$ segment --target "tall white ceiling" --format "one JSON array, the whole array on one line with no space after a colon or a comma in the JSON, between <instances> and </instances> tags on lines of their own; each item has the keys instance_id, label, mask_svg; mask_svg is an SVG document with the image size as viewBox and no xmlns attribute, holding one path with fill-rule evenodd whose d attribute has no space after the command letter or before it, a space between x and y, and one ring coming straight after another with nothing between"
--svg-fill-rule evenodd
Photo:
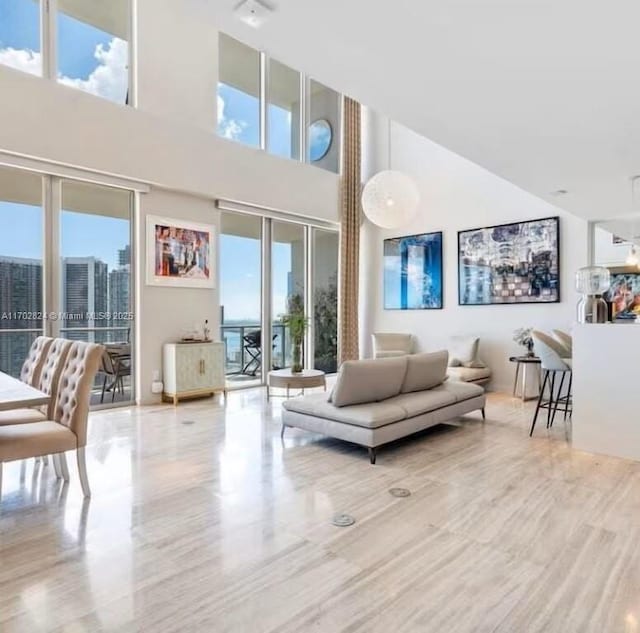
<instances>
[{"instance_id":1,"label":"tall white ceiling","mask_svg":"<svg viewBox=\"0 0 640 633\"><path fill-rule=\"evenodd\" d=\"M638 37L640 2L633 0L359 0L271 0L275 12L260 30L250 29L232 15L238 0L188 0L193 9L212 16L219 28L256 47L263 48L282 61L351 96L531 192L581 216L596 219L625 215L632 211L630 177L640 173L640 41ZM550 194L561 188L570 192L559 198Z\"/></svg>"}]
</instances>

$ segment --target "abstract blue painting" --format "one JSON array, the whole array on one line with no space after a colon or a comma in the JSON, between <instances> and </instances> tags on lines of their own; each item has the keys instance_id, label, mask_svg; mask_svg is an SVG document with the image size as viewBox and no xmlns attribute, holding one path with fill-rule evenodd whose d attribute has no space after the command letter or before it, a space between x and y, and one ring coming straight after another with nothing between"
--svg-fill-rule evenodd
<instances>
[{"instance_id":1,"label":"abstract blue painting","mask_svg":"<svg viewBox=\"0 0 640 633\"><path fill-rule=\"evenodd\" d=\"M442 252L443 236L442 232L429 233L384 240L384 309L414 310L443 309L443 259Z\"/></svg>"}]
</instances>

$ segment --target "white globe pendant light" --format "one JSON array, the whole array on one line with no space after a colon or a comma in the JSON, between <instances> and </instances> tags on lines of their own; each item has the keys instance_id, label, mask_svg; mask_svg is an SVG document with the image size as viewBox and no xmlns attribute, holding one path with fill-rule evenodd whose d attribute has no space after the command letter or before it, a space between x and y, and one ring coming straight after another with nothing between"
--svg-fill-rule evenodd
<instances>
[{"instance_id":1,"label":"white globe pendant light","mask_svg":"<svg viewBox=\"0 0 640 633\"><path fill-rule=\"evenodd\" d=\"M407 174L391 169L391 123L389 119L388 146L388 155L389 169L376 173L366 184L362 193L362 205L364 213L371 222L382 228L389 229L398 228L408 223L416 213L419 201L419 191L413 180Z\"/></svg>"}]
</instances>

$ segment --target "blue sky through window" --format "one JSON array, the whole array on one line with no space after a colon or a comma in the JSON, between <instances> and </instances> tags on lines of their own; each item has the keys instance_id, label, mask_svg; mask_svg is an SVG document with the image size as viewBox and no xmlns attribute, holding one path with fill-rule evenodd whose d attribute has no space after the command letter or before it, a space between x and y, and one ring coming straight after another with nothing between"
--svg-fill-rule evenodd
<instances>
[{"instance_id":1,"label":"blue sky through window","mask_svg":"<svg viewBox=\"0 0 640 633\"><path fill-rule=\"evenodd\" d=\"M62 83L120 103L125 103L128 89L128 45L126 41L58 11L56 19L58 32L58 77ZM38 3L33 0L0 0L0 64L5 64L26 72L41 74L40 31L40 21Z\"/></svg>"}]
</instances>

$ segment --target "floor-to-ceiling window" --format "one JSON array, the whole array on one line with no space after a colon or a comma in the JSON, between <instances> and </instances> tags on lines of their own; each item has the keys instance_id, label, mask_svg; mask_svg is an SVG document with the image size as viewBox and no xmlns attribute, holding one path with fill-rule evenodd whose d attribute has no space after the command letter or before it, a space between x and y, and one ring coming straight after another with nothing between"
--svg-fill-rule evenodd
<instances>
[{"instance_id":1,"label":"floor-to-ceiling window","mask_svg":"<svg viewBox=\"0 0 640 633\"><path fill-rule=\"evenodd\" d=\"M313 228L313 262L312 271L313 295L313 332L314 368L330 373L335 373L337 369L338 305L338 290L337 286L339 247L339 234L335 231Z\"/></svg>"},{"instance_id":2,"label":"floor-to-ceiling window","mask_svg":"<svg viewBox=\"0 0 640 633\"><path fill-rule=\"evenodd\" d=\"M220 32L219 37L219 78L217 100L217 127L219 135L258 148L261 143L260 108L260 55L257 51Z\"/></svg>"},{"instance_id":3,"label":"floor-to-ceiling window","mask_svg":"<svg viewBox=\"0 0 640 633\"><path fill-rule=\"evenodd\" d=\"M43 333L43 234L42 177L32 174L4 168L0 168L0 245L0 370L18 377L23 362L34 339Z\"/></svg>"},{"instance_id":4,"label":"floor-to-ceiling window","mask_svg":"<svg viewBox=\"0 0 640 633\"><path fill-rule=\"evenodd\" d=\"M63 180L60 219L60 294L58 300L62 318L59 323L60 336L72 339L105 344L106 356L97 381L104 391L100 390L100 402L131 401L132 352L131 347L133 320L132 301L131 244L131 193L125 190Z\"/></svg>"},{"instance_id":5,"label":"floor-to-ceiling window","mask_svg":"<svg viewBox=\"0 0 640 633\"><path fill-rule=\"evenodd\" d=\"M272 221L271 240L271 306L273 350L272 355L272 365L276 368L285 368L292 366L292 342L289 330L283 323L283 316L305 311L305 279L306 269L305 226L296 223L277 221Z\"/></svg>"},{"instance_id":6,"label":"floor-to-ceiling window","mask_svg":"<svg viewBox=\"0 0 640 633\"><path fill-rule=\"evenodd\" d=\"M225 345L225 352L227 380L230 386L245 386L262 383L262 221L261 217L221 212L220 244L220 268L221 339Z\"/></svg>"},{"instance_id":7,"label":"floor-to-ceiling window","mask_svg":"<svg viewBox=\"0 0 640 633\"><path fill-rule=\"evenodd\" d=\"M104 344L105 352L92 396L92 404L133 401L133 378L132 338L134 325L131 225L133 196L130 191L0 167L0 308L0 371L17 376L33 340L41 334Z\"/></svg>"},{"instance_id":8,"label":"floor-to-ceiling window","mask_svg":"<svg viewBox=\"0 0 640 633\"><path fill-rule=\"evenodd\" d=\"M290 327L285 316L294 314L306 318L310 329L301 346L303 365L308 368L317 368L331 374L337 369L337 292L338 232L330 225L317 226L305 223L302 219L285 219L232 210L237 205L221 205L220 266L221 339L225 342L227 386L231 388L263 384L269 370L292 367L294 355Z\"/></svg>"}]
</instances>

